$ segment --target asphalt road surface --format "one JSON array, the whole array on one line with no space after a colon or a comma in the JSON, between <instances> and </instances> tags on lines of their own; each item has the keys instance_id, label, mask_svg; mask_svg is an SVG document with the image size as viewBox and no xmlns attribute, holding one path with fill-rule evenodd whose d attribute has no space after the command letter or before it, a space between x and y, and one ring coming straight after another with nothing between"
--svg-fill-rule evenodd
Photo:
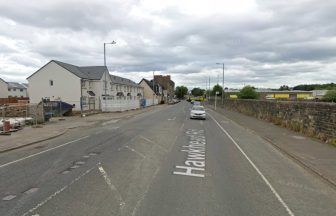
<instances>
[{"instance_id":1,"label":"asphalt road surface","mask_svg":"<svg viewBox=\"0 0 336 216\"><path fill-rule=\"evenodd\" d=\"M190 103L182 102L175 105L157 108L153 110L127 119L112 121L90 128L75 130L59 138L2 154L0 156L0 215L58 215L109 215L178 216L235 215L240 216L253 215L274 215L285 216L300 215L304 216L315 215L336 215L336 192L334 188L300 166L259 137L211 110L207 110L208 116L206 120L189 120Z\"/></svg>"}]
</instances>

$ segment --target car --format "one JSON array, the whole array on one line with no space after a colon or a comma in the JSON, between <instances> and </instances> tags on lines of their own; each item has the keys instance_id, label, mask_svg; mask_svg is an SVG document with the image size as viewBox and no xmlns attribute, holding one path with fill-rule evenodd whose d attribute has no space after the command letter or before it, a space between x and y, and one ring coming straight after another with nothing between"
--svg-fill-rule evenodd
<instances>
[{"instance_id":1,"label":"car","mask_svg":"<svg viewBox=\"0 0 336 216\"><path fill-rule=\"evenodd\" d=\"M203 106L196 105L192 106L192 107L190 111L190 119L204 119L205 121L206 117L206 113L205 110Z\"/></svg>"},{"instance_id":2,"label":"car","mask_svg":"<svg viewBox=\"0 0 336 216\"><path fill-rule=\"evenodd\" d=\"M201 102L199 101L194 101L193 103L194 107L195 105L200 106L201 106Z\"/></svg>"}]
</instances>

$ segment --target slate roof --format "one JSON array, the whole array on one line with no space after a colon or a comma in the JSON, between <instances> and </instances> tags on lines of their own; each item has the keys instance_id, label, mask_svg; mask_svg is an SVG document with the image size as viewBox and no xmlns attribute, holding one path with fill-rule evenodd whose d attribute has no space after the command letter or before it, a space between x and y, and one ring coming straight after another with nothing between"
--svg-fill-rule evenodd
<instances>
[{"instance_id":1,"label":"slate roof","mask_svg":"<svg viewBox=\"0 0 336 216\"><path fill-rule=\"evenodd\" d=\"M132 86L139 87L139 85L133 81L129 79L124 78L117 76L114 75L110 75L112 82L116 84L119 84Z\"/></svg>"},{"instance_id":2,"label":"slate roof","mask_svg":"<svg viewBox=\"0 0 336 216\"><path fill-rule=\"evenodd\" d=\"M8 88L22 89L26 89L28 88L24 85L20 83L14 82L7 82L8 84Z\"/></svg>"},{"instance_id":3,"label":"slate roof","mask_svg":"<svg viewBox=\"0 0 336 216\"><path fill-rule=\"evenodd\" d=\"M4 82L4 83L8 83L6 81L1 78L0 79L0 80Z\"/></svg>"},{"instance_id":4,"label":"slate roof","mask_svg":"<svg viewBox=\"0 0 336 216\"><path fill-rule=\"evenodd\" d=\"M139 82L143 81L142 80L146 82L149 87L154 91L153 88L153 80L150 81L144 78ZM159 88L161 87L162 89L161 85L154 83L155 90L161 89ZM156 90L155 93L158 93Z\"/></svg>"},{"instance_id":5,"label":"slate roof","mask_svg":"<svg viewBox=\"0 0 336 216\"><path fill-rule=\"evenodd\" d=\"M109 73L107 67L105 66L87 66L81 67L66 63L55 60L51 60L48 64L51 62L54 62L64 68L78 77L83 79L96 80L100 80L106 71ZM113 75L109 75L113 83L131 86L134 86L139 87L139 85L131 80L117 76ZM27 78L28 79L29 78L39 71L40 69Z\"/></svg>"},{"instance_id":6,"label":"slate roof","mask_svg":"<svg viewBox=\"0 0 336 216\"><path fill-rule=\"evenodd\" d=\"M100 80L102 77L105 71L109 71L108 70L106 66L92 66L80 67L66 63L54 60L53 60L54 62L71 72L75 75L81 78L85 79L96 80Z\"/></svg>"},{"instance_id":7,"label":"slate roof","mask_svg":"<svg viewBox=\"0 0 336 216\"><path fill-rule=\"evenodd\" d=\"M102 77L105 71L109 71L108 70L106 66L91 66L81 67L66 63L55 60L52 60L49 62L37 71L31 75L26 79L28 79L38 72L40 70L51 62L54 62L65 69L72 73L78 77L83 79L96 80L100 80Z\"/></svg>"}]
</instances>

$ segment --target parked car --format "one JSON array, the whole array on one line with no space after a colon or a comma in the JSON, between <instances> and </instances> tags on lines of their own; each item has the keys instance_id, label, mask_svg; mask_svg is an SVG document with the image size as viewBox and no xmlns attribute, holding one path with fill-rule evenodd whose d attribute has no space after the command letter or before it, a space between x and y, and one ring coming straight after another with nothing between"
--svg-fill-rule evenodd
<instances>
[{"instance_id":1,"label":"parked car","mask_svg":"<svg viewBox=\"0 0 336 216\"><path fill-rule=\"evenodd\" d=\"M203 106L195 105L191 108L190 113L190 119L204 119L205 121L206 117L206 113L205 110Z\"/></svg>"}]
</instances>

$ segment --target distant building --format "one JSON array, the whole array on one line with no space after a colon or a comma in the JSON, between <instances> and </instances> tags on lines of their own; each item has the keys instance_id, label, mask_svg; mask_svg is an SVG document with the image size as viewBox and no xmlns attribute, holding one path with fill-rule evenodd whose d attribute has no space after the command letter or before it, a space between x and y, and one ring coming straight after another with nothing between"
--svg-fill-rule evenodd
<instances>
[{"instance_id":1,"label":"distant building","mask_svg":"<svg viewBox=\"0 0 336 216\"><path fill-rule=\"evenodd\" d=\"M146 106L149 106L154 104L155 105L159 103L163 100L163 90L162 86L156 83L155 82L153 87L153 80L149 81L149 80L143 78L139 83L139 85L143 87L144 91L144 98L146 101Z\"/></svg>"},{"instance_id":2,"label":"distant building","mask_svg":"<svg viewBox=\"0 0 336 216\"><path fill-rule=\"evenodd\" d=\"M166 102L168 102L172 100L174 96L175 92L174 93L175 87L175 83L171 80L171 76L169 75L164 76L162 75L155 75L154 78L154 82L162 86L163 90L163 100Z\"/></svg>"},{"instance_id":3,"label":"distant building","mask_svg":"<svg viewBox=\"0 0 336 216\"><path fill-rule=\"evenodd\" d=\"M256 90L259 94L259 98L257 99L264 100L291 100L309 100L314 99L313 92L311 91L301 91L297 90L285 91L274 90L266 89L256 89ZM225 90L225 93L232 99L236 99L238 96L239 90L235 89L228 89L230 90Z\"/></svg>"},{"instance_id":4,"label":"distant building","mask_svg":"<svg viewBox=\"0 0 336 216\"><path fill-rule=\"evenodd\" d=\"M7 82L0 78L0 98L7 98L11 97L22 98L27 98L28 96L27 88L27 84L23 84L16 82Z\"/></svg>"}]
</instances>

